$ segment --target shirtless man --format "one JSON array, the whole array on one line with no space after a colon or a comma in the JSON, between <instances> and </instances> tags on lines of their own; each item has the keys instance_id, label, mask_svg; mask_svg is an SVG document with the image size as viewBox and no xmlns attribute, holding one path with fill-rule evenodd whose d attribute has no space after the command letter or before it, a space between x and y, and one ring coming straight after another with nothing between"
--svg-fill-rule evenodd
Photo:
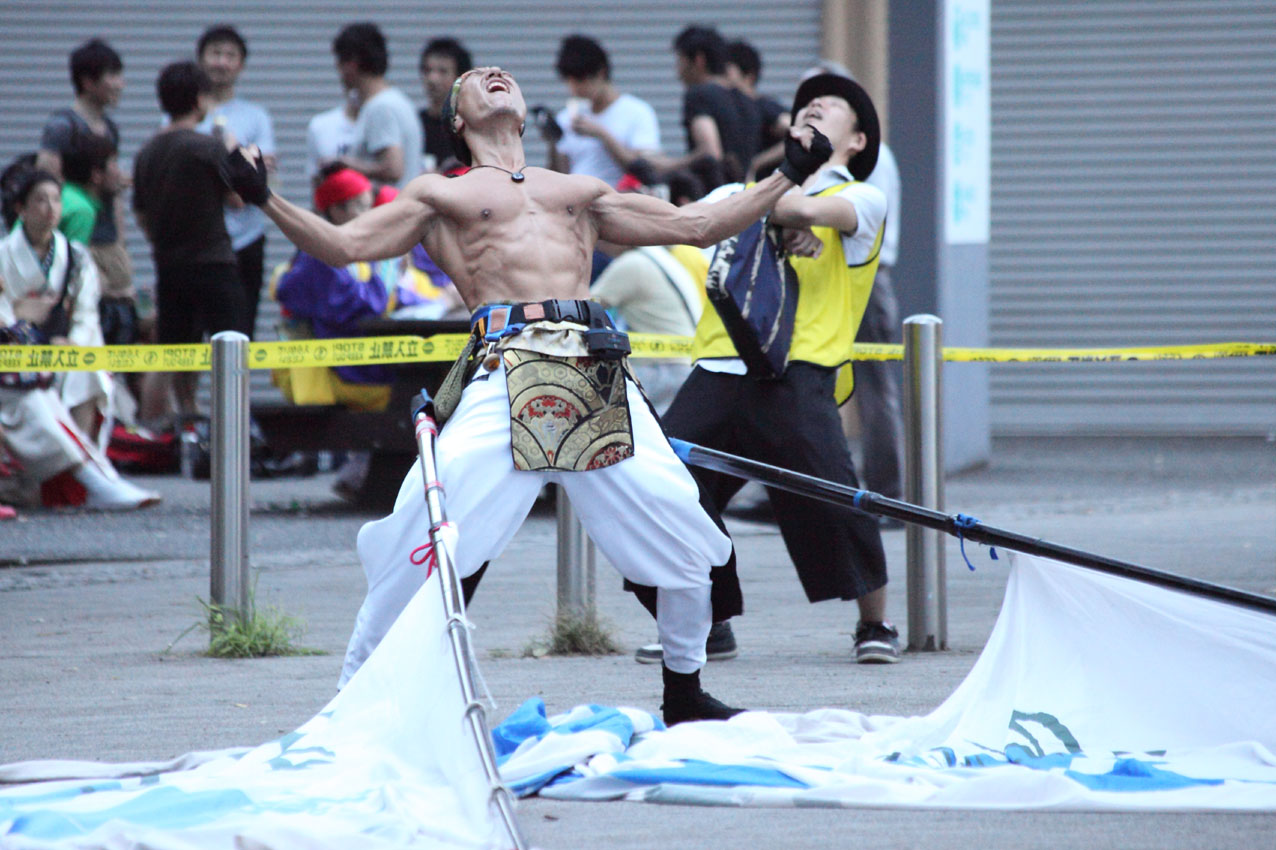
<instances>
[{"instance_id":1,"label":"shirtless man","mask_svg":"<svg viewBox=\"0 0 1276 850\"><path fill-rule=\"evenodd\" d=\"M268 192L262 160L255 150L242 148L226 160L226 180L244 199L258 204L298 248L334 266L404 255L418 240L451 278L474 317L473 353L455 368L465 370L464 390L437 442L439 475L458 534L454 562L464 578L501 553L527 514L544 482L561 483L596 544L627 579L657 587L657 627L663 650L665 723L728 717L738 712L702 691L699 680L711 618L710 568L727 562L732 545L699 505L696 482L674 454L626 369L624 336L612 330L601 307L587 300L592 249L599 238L623 245L713 244L745 228L824 163L832 151L826 138L809 128L795 132L780 172L718 204L676 207L646 195L618 193L598 178L527 167L521 139L527 108L514 78L498 67L473 69L456 80L445 112L459 156L472 170L456 179L427 174L413 180L396 199L339 227ZM392 515L362 527L357 544L370 589L359 613L342 676L343 685L372 651L424 580L425 568L412 564L411 553L428 539L421 470L415 464L403 483Z\"/></svg>"}]
</instances>

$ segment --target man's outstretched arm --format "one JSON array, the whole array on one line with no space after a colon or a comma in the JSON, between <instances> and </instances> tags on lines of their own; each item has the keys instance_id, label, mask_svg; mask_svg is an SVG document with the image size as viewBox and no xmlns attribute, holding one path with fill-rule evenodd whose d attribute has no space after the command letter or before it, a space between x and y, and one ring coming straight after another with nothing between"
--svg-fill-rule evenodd
<instances>
[{"instance_id":1,"label":"man's outstretched arm","mask_svg":"<svg viewBox=\"0 0 1276 850\"><path fill-rule=\"evenodd\" d=\"M621 244L634 245L690 244L699 247L708 247L744 229L774 205L785 192L802 182L826 162L833 152L829 140L811 126L793 131L786 143L786 159L777 172L764 180L715 204L695 203L680 207L644 195L604 192L591 206L601 239Z\"/></svg>"},{"instance_id":2,"label":"man's outstretched arm","mask_svg":"<svg viewBox=\"0 0 1276 850\"><path fill-rule=\"evenodd\" d=\"M312 212L302 208L271 192L266 186L264 161L255 148L238 148L225 160L224 175L227 182L245 201L258 205L298 248L330 265L343 266L355 261L393 258L407 253L421 239L432 222L434 211L427 198L431 180L444 179L434 175L426 175L411 182L395 200L374 209L341 226L337 226Z\"/></svg>"},{"instance_id":3,"label":"man's outstretched arm","mask_svg":"<svg viewBox=\"0 0 1276 850\"><path fill-rule=\"evenodd\" d=\"M769 210L784 193L793 187L792 181L777 172L749 189L737 193L715 204L699 202L679 207L647 195L609 191L601 195L592 205L600 239L624 245L654 245L687 244L707 248L743 230Z\"/></svg>"}]
</instances>

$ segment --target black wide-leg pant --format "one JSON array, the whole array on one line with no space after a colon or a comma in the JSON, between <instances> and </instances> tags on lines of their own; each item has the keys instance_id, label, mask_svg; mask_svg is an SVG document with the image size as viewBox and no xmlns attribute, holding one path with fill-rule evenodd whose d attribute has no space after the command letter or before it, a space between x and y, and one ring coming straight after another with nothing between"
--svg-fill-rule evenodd
<instances>
[{"instance_id":1,"label":"black wide-leg pant","mask_svg":"<svg viewBox=\"0 0 1276 850\"><path fill-rule=\"evenodd\" d=\"M664 431L672 437L857 488L858 482L834 398L835 369L798 362L790 364L782 379L768 381L695 368L663 418ZM888 580L879 526L872 516L776 489L767 488L781 533L809 601L858 598L884 586ZM741 478L693 467L711 506L719 513L744 482Z\"/></svg>"}]
</instances>

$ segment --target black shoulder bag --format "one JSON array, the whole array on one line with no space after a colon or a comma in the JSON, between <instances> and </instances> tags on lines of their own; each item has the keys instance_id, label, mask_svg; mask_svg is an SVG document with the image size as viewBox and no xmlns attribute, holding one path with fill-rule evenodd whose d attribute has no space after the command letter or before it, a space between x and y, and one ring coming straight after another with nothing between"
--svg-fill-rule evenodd
<instances>
[{"instance_id":1,"label":"black shoulder bag","mask_svg":"<svg viewBox=\"0 0 1276 850\"><path fill-rule=\"evenodd\" d=\"M736 349L752 376L773 379L781 377L785 371L794 324L798 293L797 277L778 240L778 230L762 219L719 245L710 264L706 282L707 293Z\"/></svg>"}]
</instances>

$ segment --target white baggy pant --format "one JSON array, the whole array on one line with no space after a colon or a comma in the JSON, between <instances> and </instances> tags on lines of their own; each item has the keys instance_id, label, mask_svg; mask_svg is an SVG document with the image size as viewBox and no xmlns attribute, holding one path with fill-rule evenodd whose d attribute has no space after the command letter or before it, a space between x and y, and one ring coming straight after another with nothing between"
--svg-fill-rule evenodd
<instances>
[{"instance_id":1,"label":"white baggy pant","mask_svg":"<svg viewBox=\"0 0 1276 850\"><path fill-rule=\"evenodd\" d=\"M472 575L485 562L499 556L526 517L544 483L562 484L579 518L605 557L629 580L658 588L657 626L666 666L678 673L692 673L704 665L706 640L711 622L710 568L727 562L732 545L699 505L697 484L671 448L636 385L627 381L635 456L606 468L580 472L534 472L514 470L510 442L510 412L503 365L491 374L482 370L465 389L459 405L436 443L436 458L449 521L456 525L459 538L453 558L460 577ZM411 563L411 552L430 540L420 464L414 464L401 486L392 514L361 527L356 546L370 586L349 643L339 687L343 686L375 648L426 577L426 567Z\"/></svg>"}]
</instances>

